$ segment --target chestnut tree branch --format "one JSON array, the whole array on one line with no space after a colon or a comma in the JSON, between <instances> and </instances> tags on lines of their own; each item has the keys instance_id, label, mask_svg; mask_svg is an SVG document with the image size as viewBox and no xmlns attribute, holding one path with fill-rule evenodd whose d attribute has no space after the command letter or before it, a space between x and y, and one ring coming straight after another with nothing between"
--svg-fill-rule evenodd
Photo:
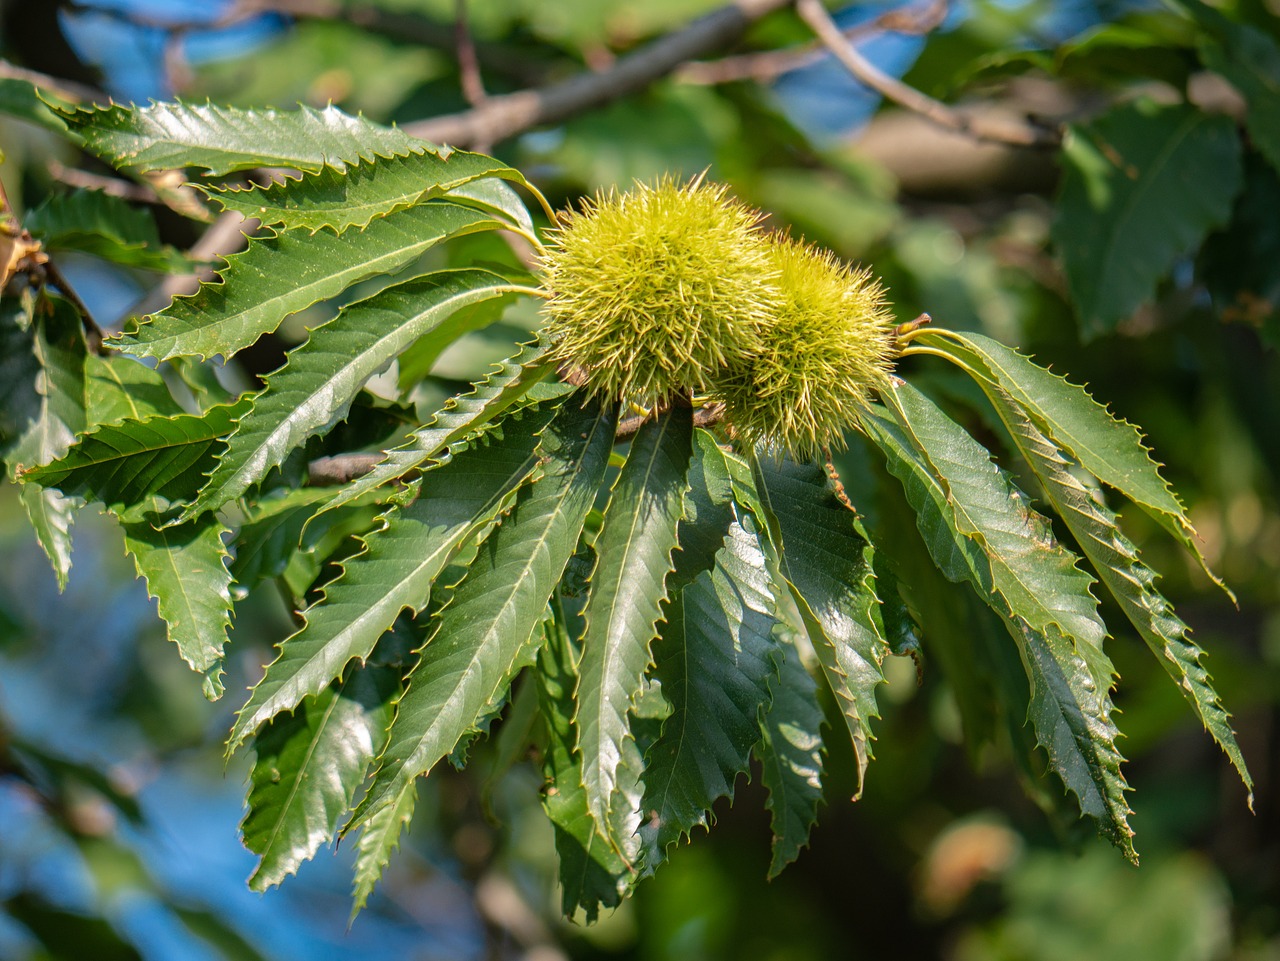
<instances>
[{"instance_id":1,"label":"chestnut tree branch","mask_svg":"<svg viewBox=\"0 0 1280 961\"><path fill-rule=\"evenodd\" d=\"M308 466L308 485L313 486L334 486L347 483L369 472L384 459L384 453L372 453L356 452L319 458L310 462ZM707 428L722 420L725 410L723 404L712 404L695 410L693 417L694 426ZM622 420L616 429L615 441L628 440L637 433L648 418L637 415Z\"/></svg>"},{"instance_id":2,"label":"chestnut tree branch","mask_svg":"<svg viewBox=\"0 0 1280 961\"><path fill-rule=\"evenodd\" d=\"M701 85L712 85L744 80L769 82L784 74L814 64L828 55L822 40L816 39L808 43L780 50L770 50L728 57L712 61L698 61L686 64L676 72L676 78L683 82ZM935 29L945 20L949 5L948 0L931 0L922 7L891 10L840 31L848 43L855 43L874 35L888 32L923 36Z\"/></svg>"},{"instance_id":3,"label":"chestnut tree branch","mask_svg":"<svg viewBox=\"0 0 1280 961\"><path fill-rule=\"evenodd\" d=\"M1061 132L1026 122L1008 121L990 116L968 116L879 70L848 42L819 0L796 0L796 11L823 43L856 80L901 106L923 116L937 125L980 141L1025 147L1058 147L1061 142Z\"/></svg>"},{"instance_id":4,"label":"chestnut tree branch","mask_svg":"<svg viewBox=\"0 0 1280 961\"><path fill-rule=\"evenodd\" d=\"M405 124L406 133L428 140L463 147L479 143L494 144L536 126L555 123L636 92L672 72L685 63L737 41L751 23L790 4L791 0L738 0L616 60L608 69L596 73L586 72L547 86L489 98L481 105L467 111Z\"/></svg>"}]
</instances>

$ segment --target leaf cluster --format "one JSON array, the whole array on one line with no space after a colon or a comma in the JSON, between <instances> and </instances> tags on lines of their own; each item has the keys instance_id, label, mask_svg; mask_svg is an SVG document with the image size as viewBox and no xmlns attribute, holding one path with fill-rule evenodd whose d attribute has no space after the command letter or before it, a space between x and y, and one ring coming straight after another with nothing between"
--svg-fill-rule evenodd
<instances>
[{"instance_id":1,"label":"leaf cluster","mask_svg":"<svg viewBox=\"0 0 1280 961\"><path fill-rule=\"evenodd\" d=\"M47 291L0 312L0 331L22 361L5 422L5 461L60 579L69 572L71 518L82 502L112 513L179 652L216 698L234 605L266 579L283 586L298 620L238 713L227 746L256 752L243 835L260 860L252 886L275 885L337 836L356 833L355 910L365 904L413 814L419 777L465 758L496 721L520 709L533 719L514 735L543 769L545 811L555 827L566 912L614 906L699 827L710 828L712 807L754 771L768 791L776 874L806 845L823 796L826 753L849 746L862 779L870 762L885 658L918 645L911 583L898 584L887 545L849 502L832 466L776 454L753 443L765 423L732 434L698 425L690 402L665 404L633 431L621 431L619 397L562 380L555 351L535 339L425 419L403 395L375 397L374 378L411 351L424 369L449 345L493 320L495 305L547 291L477 265L439 271L422 255L456 237L500 229L539 239L512 183L529 188L517 171L481 155L445 151L331 109L286 115L179 104L62 113L87 147L118 167L194 166L213 176L271 163L299 174L267 188L204 187L224 207L253 212L269 228L220 268L218 278L111 339L106 357L89 352L75 307ZM983 639L993 673L1014 664L1007 709L1052 778L1129 858L1134 855L1111 693L1116 680L1093 586L1109 591L1248 785L1250 777L1201 655L1096 488L1116 490L1200 556L1187 516L1134 429L1080 389L988 337L937 330L905 336L903 353L945 357L981 389L1094 574L976 439L924 394L876 361L857 369L858 402L841 408L901 484L933 566L988 607L1006 634ZM255 389L235 397L207 377L206 358L234 356L302 310L342 297L348 300ZM792 247L794 351L823 346L822 318L838 332L852 276L824 255ZM338 488L305 484L309 459L371 456L373 470ZM852 335L880 338L879 294L856 285L877 322ZM811 454L825 435L810 434L795 449ZM190 384L182 407L168 383ZM364 423L360 444L339 426Z\"/></svg>"}]
</instances>

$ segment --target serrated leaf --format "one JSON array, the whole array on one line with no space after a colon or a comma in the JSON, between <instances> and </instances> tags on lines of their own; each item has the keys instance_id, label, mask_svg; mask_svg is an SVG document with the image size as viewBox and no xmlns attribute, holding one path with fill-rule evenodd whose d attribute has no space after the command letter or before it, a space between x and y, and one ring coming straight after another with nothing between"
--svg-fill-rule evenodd
<instances>
[{"instance_id":1,"label":"serrated leaf","mask_svg":"<svg viewBox=\"0 0 1280 961\"><path fill-rule=\"evenodd\" d=\"M823 714L818 702L817 684L805 669L794 643L788 639L780 639L778 646L779 675L770 682L771 703L761 717L761 740L755 751L761 764L761 782L769 794L766 804L771 814L772 856L768 874L769 879L776 877L807 845L823 794L821 779L824 769L822 729Z\"/></svg>"},{"instance_id":2,"label":"serrated leaf","mask_svg":"<svg viewBox=\"0 0 1280 961\"><path fill-rule=\"evenodd\" d=\"M605 512L602 528L594 544L597 560L584 613L585 621L575 722L588 804L600 832L631 862L638 850L634 836L640 816L626 795L638 794L640 758L634 744L628 713L651 663L650 648L666 595L665 578L672 569L671 552L676 546L687 469L692 453L692 413L689 407L676 407L645 423L636 435Z\"/></svg>"},{"instance_id":3,"label":"serrated leaf","mask_svg":"<svg viewBox=\"0 0 1280 961\"><path fill-rule=\"evenodd\" d=\"M447 605L437 615L434 631L409 679L406 691L398 703L390 738L373 783L353 823L359 823L451 752L466 733L497 704L518 672L529 637L541 637L541 624L549 598L575 548L584 522L604 478L616 427L616 409L593 402L582 407L570 400L542 434L541 454L548 459L539 478L518 492L514 508L488 537Z\"/></svg>"},{"instance_id":4,"label":"serrated leaf","mask_svg":"<svg viewBox=\"0 0 1280 961\"><path fill-rule=\"evenodd\" d=\"M305 612L306 625L286 640L238 715L228 742L228 753L234 752L247 736L276 714L294 708L307 696L316 696L341 674L352 659L364 659L405 608L419 613L430 599L433 583L457 548L492 519L508 496L525 481L537 464L537 435L550 419L553 411L539 409L505 421L501 429L428 476L413 504L383 514L383 526L364 537L365 550L344 563L342 574L325 587L325 597Z\"/></svg>"},{"instance_id":5,"label":"serrated leaf","mask_svg":"<svg viewBox=\"0 0 1280 961\"><path fill-rule=\"evenodd\" d=\"M11 477L16 477L22 468L47 464L63 455L70 448L76 434L85 429L87 397L84 362L87 354L78 313L61 298L45 298L37 304L33 350L40 369L36 386L41 399L39 416L5 454ZM19 491L21 501L41 546L51 563L61 590L66 585L71 565L71 528L75 506L59 492L24 482Z\"/></svg>"},{"instance_id":6,"label":"serrated leaf","mask_svg":"<svg viewBox=\"0 0 1280 961\"><path fill-rule=\"evenodd\" d=\"M516 354L500 363L484 380L476 382L471 391L453 397L402 445L384 452L384 458L368 473L345 486L326 509L335 509L364 494L424 466L466 435L492 421L526 395L528 391L553 373L553 367L544 361L545 345L521 347Z\"/></svg>"},{"instance_id":7,"label":"serrated leaf","mask_svg":"<svg viewBox=\"0 0 1280 961\"><path fill-rule=\"evenodd\" d=\"M1210 578L1232 596L1209 567L1199 545L1198 537L1183 507L1153 461L1138 428L1116 417L1091 397L1084 388L1072 384L997 341L975 333L964 334L948 331L935 331L920 337L918 342L948 354L971 366L974 356L996 384L1031 418L1035 426L1095 477L1136 503L1190 551Z\"/></svg>"},{"instance_id":8,"label":"serrated leaf","mask_svg":"<svg viewBox=\"0 0 1280 961\"><path fill-rule=\"evenodd\" d=\"M304 106L295 111L251 110L170 101L137 108L117 105L59 111L61 116L82 139L82 147L114 166L143 172L190 167L202 168L213 177L260 167L282 167L310 172L383 156L395 156L425 149L430 145L395 128L386 128L330 106L317 110Z\"/></svg>"},{"instance_id":9,"label":"serrated leaf","mask_svg":"<svg viewBox=\"0 0 1280 961\"><path fill-rule=\"evenodd\" d=\"M504 174L501 178L497 176L474 179L450 189L447 195L453 201L500 214L529 234L534 234L535 228L527 207L511 183L519 183L534 194L551 220L552 212L546 200L534 186L522 178L517 180Z\"/></svg>"},{"instance_id":10,"label":"serrated leaf","mask_svg":"<svg viewBox=\"0 0 1280 961\"><path fill-rule=\"evenodd\" d=\"M1156 574L1139 559L1137 548L1120 531L1114 514L1072 474L1057 448L1046 438L1001 387L988 381L982 384L1056 510L1123 611L1242 778L1252 807L1252 781L1230 725L1230 715L1226 712L1201 661L1205 653L1188 635L1188 628L1175 613L1171 604L1156 590Z\"/></svg>"},{"instance_id":11,"label":"serrated leaf","mask_svg":"<svg viewBox=\"0 0 1280 961\"><path fill-rule=\"evenodd\" d=\"M566 626L562 610L557 603L558 615L539 654L537 677L540 709L549 739L543 765L547 782L541 803L553 825L559 862L563 912L570 917L580 908L589 924L597 918L600 907L617 907L631 883L632 871L596 828L583 786L581 761L575 754L575 734L572 720L576 706L574 694L579 681L578 670L579 652Z\"/></svg>"},{"instance_id":12,"label":"serrated leaf","mask_svg":"<svg viewBox=\"0 0 1280 961\"><path fill-rule=\"evenodd\" d=\"M266 389L254 396L252 410L240 418L217 465L196 500L185 510L185 519L220 507L249 490L308 438L328 429L345 417L355 396L372 376L389 365L400 352L419 339L430 335L446 345L467 331L468 314L459 308L517 290L495 274L475 268L440 272L386 290L368 300L349 306L331 321L313 330L307 341L287 354L287 364L266 378Z\"/></svg>"},{"instance_id":13,"label":"serrated leaf","mask_svg":"<svg viewBox=\"0 0 1280 961\"><path fill-rule=\"evenodd\" d=\"M92 354L86 358L88 409L88 422L94 425L117 424L127 420L143 420L153 416L169 417L183 413L183 409L172 396L162 376L155 370L131 358L117 355L105 357Z\"/></svg>"},{"instance_id":14,"label":"serrated leaf","mask_svg":"<svg viewBox=\"0 0 1280 961\"><path fill-rule=\"evenodd\" d=\"M235 558L230 567L237 596L243 596L260 581L282 575L295 551L299 550L303 528L322 506L334 496L332 490L321 488L303 488L288 491L280 496L260 499L250 508L245 519L239 526L234 539Z\"/></svg>"},{"instance_id":15,"label":"serrated leaf","mask_svg":"<svg viewBox=\"0 0 1280 961\"><path fill-rule=\"evenodd\" d=\"M398 797L375 813L363 826L356 847L357 852L354 879L352 921L365 906L399 842L399 838L412 819L416 802L416 782L409 782Z\"/></svg>"},{"instance_id":16,"label":"serrated leaf","mask_svg":"<svg viewBox=\"0 0 1280 961\"><path fill-rule=\"evenodd\" d=\"M687 488L683 501L682 516L677 529L677 550L673 556L673 570L667 579L667 592L672 597L701 573L712 569L734 519L732 484L722 455L713 436L709 432L699 428L694 431L693 454L686 477Z\"/></svg>"},{"instance_id":17,"label":"serrated leaf","mask_svg":"<svg viewBox=\"0 0 1280 961\"><path fill-rule=\"evenodd\" d=\"M791 590L818 659L837 698L851 737L858 769L858 786L855 799L861 794L867 763L872 758L870 718L879 717L874 688L885 681L881 665L889 650L875 586L874 549L857 519L836 497L823 470L815 465L753 457L756 492L765 513L764 522L777 551L777 563Z\"/></svg>"},{"instance_id":18,"label":"serrated leaf","mask_svg":"<svg viewBox=\"0 0 1280 961\"><path fill-rule=\"evenodd\" d=\"M1117 106L1087 126L1072 128L1063 148L1065 169L1051 236L1063 258L1068 284L1084 336L1092 338L1111 332L1140 305L1153 299L1157 282L1170 270L1178 257L1198 246L1211 228L1225 224L1241 182L1240 144L1231 119L1187 105L1160 107L1145 101Z\"/></svg>"},{"instance_id":19,"label":"serrated leaf","mask_svg":"<svg viewBox=\"0 0 1280 961\"><path fill-rule=\"evenodd\" d=\"M202 188L218 205L271 225L305 229L313 233L325 228L341 233L349 227L363 227L376 218L446 194L482 178L496 177L528 186L522 174L492 158L480 154L457 150L445 154L426 151L394 157L377 157L351 165L343 171L329 166L315 174L242 189L208 187Z\"/></svg>"},{"instance_id":20,"label":"serrated leaf","mask_svg":"<svg viewBox=\"0 0 1280 961\"><path fill-rule=\"evenodd\" d=\"M192 270L189 261L177 250L161 243L154 219L149 211L132 206L122 199L99 190L80 189L67 194L51 195L23 219L23 226L49 250L72 250L87 253L124 266L163 272L181 273Z\"/></svg>"},{"instance_id":21,"label":"serrated leaf","mask_svg":"<svg viewBox=\"0 0 1280 961\"><path fill-rule=\"evenodd\" d=\"M164 360L179 356L212 357L216 355L230 356L276 329L285 318L316 303L337 296L354 283L381 274L393 273L413 263L422 253L448 238L501 225L484 212L442 201L433 201L378 219L362 230L351 230L339 236L326 232L311 236L303 229L252 240L245 251L227 257L225 266L218 271L220 281L204 284L195 294L175 299L167 308L109 340L110 345L133 355Z\"/></svg>"},{"instance_id":22,"label":"serrated leaf","mask_svg":"<svg viewBox=\"0 0 1280 961\"><path fill-rule=\"evenodd\" d=\"M56 462L24 472L22 479L103 504L114 513L123 513L157 495L176 502L194 497L205 474L214 465L221 440L234 428L235 419L249 409L248 399L235 404L213 407L203 415L181 414L171 417L153 417L104 425L83 436Z\"/></svg>"},{"instance_id":23,"label":"serrated leaf","mask_svg":"<svg viewBox=\"0 0 1280 961\"><path fill-rule=\"evenodd\" d=\"M901 480L917 516L919 528L939 568L953 581L968 580L1005 623L1017 645L1031 685L1031 720L1051 765L1103 833L1133 860L1132 832L1127 823L1128 808L1109 695L1114 671L1102 650L1105 629L1098 619L1089 576L1075 566L1075 558L1053 539L1048 523L1029 509L1024 498L990 460L988 452L908 384L881 393L894 407L896 423L872 408L863 412L862 422L872 440L885 452L890 471Z\"/></svg>"},{"instance_id":24,"label":"serrated leaf","mask_svg":"<svg viewBox=\"0 0 1280 961\"><path fill-rule=\"evenodd\" d=\"M157 529L145 521L123 524L126 551L133 557L139 575L146 580L148 596L157 599L160 616L166 623L168 636L190 667L203 676L203 692L208 699L215 700L224 692L221 681L223 650L231 620L230 574L226 566L229 556L222 539L228 528L211 515L180 526Z\"/></svg>"},{"instance_id":25,"label":"serrated leaf","mask_svg":"<svg viewBox=\"0 0 1280 961\"><path fill-rule=\"evenodd\" d=\"M656 674L672 710L645 759L643 812L648 816L640 828L646 872L654 869L665 859L667 846L690 835L695 826L706 825L711 805L721 797L733 797L735 777L749 769L751 750L761 738L760 715L769 707L771 682L776 676L777 645L773 638L773 601L764 555L755 534L734 521L711 571L705 571L672 599L657 650Z\"/></svg>"},{"instance_id":26,"label":"serrated leaf","mask_svg":"<svg viewBox=\"0 0 1280 961\"><path fill-rule=\"evenodd\" d=\"M368 765L384 745L393 710L393 698L400 688L401 671L397 668L371 665L351 670L344 679L334 682L318 696L306 699L292 714L276 716L255 738L253 746L257 756L252 772L247 814L241 825L245 846L260 858L248 885L259 892L281 882L333 838L341 817L346 813L365 775Z\"/></svg>"}]
</instances>

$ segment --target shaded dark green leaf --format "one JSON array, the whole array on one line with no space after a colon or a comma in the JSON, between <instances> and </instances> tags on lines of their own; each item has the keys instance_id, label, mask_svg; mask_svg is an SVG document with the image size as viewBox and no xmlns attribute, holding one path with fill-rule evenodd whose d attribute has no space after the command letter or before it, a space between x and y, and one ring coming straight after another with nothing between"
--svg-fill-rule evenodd
<instances>
[{"instance_id":1,"label":"shaded dark green leaf","mask_svg":"<svg viewBox=\"0 0 1280 961\"><path fill-rule=\"evenodd\" d=\"M1084 335L1091 338L1111 332L1140 305L1153 299L1157 282L1168 273L1177 258L1198 245L1212 228L1225 223L1241 181L1240 145L1231 119L1186 106L1161 107L1142 101L1116 107L1089 125L1072 129L1064 148L1065 170L1052 237L1063 258L1069 288Z\"/></svg>"}]
</instances>

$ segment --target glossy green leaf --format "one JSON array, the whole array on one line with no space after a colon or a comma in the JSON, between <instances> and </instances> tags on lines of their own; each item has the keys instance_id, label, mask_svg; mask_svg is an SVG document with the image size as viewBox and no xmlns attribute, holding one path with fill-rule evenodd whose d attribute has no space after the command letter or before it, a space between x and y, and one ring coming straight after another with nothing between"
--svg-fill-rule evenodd
<instances>
[{"instance_id":1,"label":"glossy green leaf","mask_svg":"<svg viewBox=\"0 0 1280 961\"><path fill-rule=\"evenodd\" d=\"M700 574L713 568L735 516L732 504L733 492L724 457L710 432L699 428L694 431L693 454L686 477L688 488L685 492L681 519L677 529L677 550L673 557L674 568L667 580L667 592L672 596Z\"/></svg>"},{"instance_id":2,"label":"glossy green leaf","mask_svg":"<svg viewBox=\"0 0 1280 961\"><path fill-rule=\"evenodd\" d=\"M234 541L235 557L231 567L237 597L247 594L258 582L282 575L296 552L311 546L320 530L314 529L308 532L308 544L302 544L303 530L318 511L334 497L334 490L325 488L299 488L256 501L247 512L236 533ZM335 520L343 515L335 514Z\"/></svg>"},{"instance_id":3,"label":"glossy green leaf","mask_svg":"<svg viewBox=\"0 0 1280 961\"><path fill-rule=\"evenodd\" d=\"M312 172L382 156L390 157L424 149L430 145L395 128L387 128L329 106L319 110L303 106L295 111L238 109L213 105L170 102L138 107L117 105L61 111L61 116L81 138L85 149L115 166L143 172L196 166L215 176L262 167L281 167Z\"/></svg>"},{"instance_id":4,"label":"glossy green leaf","mask_svg":"<svg viewBox=\"0 0 1280 961\"><path fill-rule=\"evenodd\" d=\"M87 353L77 312L61 298L45 298L37 305L33 350L40 369L37 385L40 401L40 414L5 454L11 476L16 476L23 468L47 464L64 455L73 443L75 435L86 428L87 389L85 367ZM75 506L61 493L44 486L24 482L18 494L38 541L51 563L60 588L66 585L71 565L71 528Z\"/></svg>"},{"instance_id":5,"label":"glossy green leaf","mask_svg":"<svg viewBox=\"0 0 1280 961\"><path fill-rule=\"evenodd\" d=\"M1075 558L1053 539L1048 523L1029 508L1025 499L990 460L987 451L913 388L903 383L886 396L894 406L894 421L875 410L864 411L862 422L870 437L885 453L890 471L899 478L917 515L920 532L940 569L953 581L969 580L980 597L999 614L1016 642L1031 685L1031 719L1052 768L1078 798L1082 810L1097 821L1100 831L1134 859L1123 780L1109 693L1114 672L1101 647L1106 632L1098 617L1088 575L1075 566Z\"/></svg>"},{"instance_id":6,"label":"glossy green leaf","mask_svg":"<svg viewBox=\"0 0 1280 961\"><path fill-rule=\"evenodd\" d=\"M64 195L52 195L24 219L23 226L50 251L69 250L87 253L124 266L163 272L184 272L192 270L189 261L175 249L161 243L154 219L148 210L132 206L122 199L99 190L80 189Z\"/></svg>"},{"instance_id":7,"label":"glossy green leaf","mask_svg":"<svg viewBox=\"0 0 1280 961\"><path fill-rule=\"evenodd\" d=\"M369 765L384 744L402 674L398 668L372 665L350 670L345 678L334 682L318 696L307 698L292 714L276 716L254 739L255 760L247 803L249 811L241 824L245 845L261 859L248 883L253 890L263 891L292 874L324 844L332 840L339 823L352 802Z\"/></svg>"},{"instance_id":8,"label":"glossy green leaf","mask_svg":"<svg viewBox=\"0 0 1280 961\"><path fill-rule=\"evenodd\" d=\"M1188 629L1156 587L1156 574L1139 559L1137 549L1118 528L1115 515L1070 472L1070 465L1003 388L988 381L983 385L1023 455L1036 474L1049 499L1114 598L1211 735L1232 762L1248 790L1252 807L1252 781L1230 724L1230 719L1202 662L1205 653L1188 635Z\"/></svg>"},{"instance_id":9,"label":"glossy green leaf","mask_svg":"<svg viewBox=\"0 0 1280 961\"><path fill-rule=\"evenodd\" d=\"M415 782L409 782L393 802L382 807L364 824L356 845L356 862L354 876L352 921L365 906L393 853L398 846L400 836L412 820L417 798Z\"/></svg>"},{"instance_id":10,"label":"glossy green leaf","mask_svg":"<svg viewBox=\"0 0 1280 961\"><path fill-rule=\"evenodd\" d=\"M466 575L435 619L434 629L398 703L389 743L355 822L397 798L405 786L453 751L460 740L500 703L525 658L529 638L542 636L541 623L550 597L576 547L583 524L605 475L616 427L616 411L592 401L584 407L570 399L543 433L540 452L547 460L538 479L518 492L515 505L481 546Z\"/></svg>"},{"instance_id":11,"label":"glossy green leaf","mask_svg":"<svg viewBox=\"0 0 1280 961\"><path fill-rule=\"evenodd\" d=\"M427 335L446 345L467 331L467 314L459 309L515 290L496 274L476 268L436 273L386 290L341 312L335 319L313 330L307 342L290 352L285 366L266 378L266 389L255 395L252 410L240 418L217 465L196 500L186 509L185 518L219 508L254 486L308 438L325 431L345 417L355 396L372 376L389 365L404 348Z\"/></svg>"},{"instance_id":12,"label":"glossy green leaf","mask_svg":"<svg viewBox=\"0 0 1280 961\"><path fill-rule=\"evenodd\" d=\"M1086 338L1110 333L1140 305L1153 299L1157 282L1169 272L1177 258L1197 246L1211 229L1225 223L1241 183L1240 145L1232 121L1225 116L1209 114L1188 105L1160 107L1144 100L1116 107L1087 126L1072 129L1064 146L1065 169L1052 236L1063 259L1070 293Z\"/></svg>"},{"instance_id":13,"label":"glossy green leaf","mask_svg":"<svg viewBox=\"0 0 1280 961\"><path fill-rule=\"evenodd\" d=\"M375 643L405 608L419 613L430 599L433 583L456 550L495 516L505 499L526 480L537 464L537 435L550 419L551 411L534 411L504 421L502 428L429 475L412 505L385 513L381 527L364 538L365 550L344 563L342 574L326 586L324 599L305 611L306 625L279 645L279 653L239 713L228 742L228 752L234 751L250 734L277 713L295 708L306 696L316 696L341 674L351 660L367 658Z\"/></svg>"},{"instance_id":14,"label":"glossy green leaf","mask_svg":"<svg viewBox=\"0 0 1280 961\"><path fill-rule=\"evenodd\" d=\"M1207 574L1226 591L1225 585L1209 570L1196 533L1181 503L1159 472L1137 428L1111 414L1085 391L995 340L976 334L936 331L920 337L918 342L973 367L974 356L990 377L1030 417L1035 426L1090 473L1137 504L1191 551Z\"/></svg>"},{"instance_id":15,"label":"glossy green leaf","mask_svg":"<svg viewBox=\"0 0 1280 961\"><path fill-rule=\"evenodd\" d=\"M875 586L874 550L854 515L836 497L823 469L815 465L770 461L767 457L753 459L756 489L765 513L764 521L777 550L779 569L786 579L819 660L846 719L858 767L858 797L872 752L870 719L879 716L874 689L885 680L881 665L889 650Z\"/></svg>"},{"instance_id":16,"label":"glossy green leaf","mask_svg":"<svg viewBox=\"0 0 1280 961\"><path fill-rule=\"evenodd\" d=\"M689 407L676 407L647 422L636 435L605 512L603 526L594 544L597 560L586 605L575 722L588 804L599 830L634 864L639 813L629 799L638 793L640 758L635 748L628 714L651 662L650 643L655 638L681 514L685 477L692 451L692 416Z\"/></svg>"},{"instance_id":17,"label":"glossy green leaf","mask_svg":"<svg viewBox=\"0 0 1280 961\"><path fill-rule=\"evenodd\" d=\"M583 785L581 760L574 749L576 739L572 720L576 706L574 694L579 682L579 651L564 620L563 609L557 605L559 616L551 622L547 638L539 654L537 677L540 708L548 739L544 762L546 782L542 797L543 806L553 825L559 862L563 912L570 917L581 908L588 923L597 919L600 907L611 908L620 904L634 877L628 865L596 828Z\"/></svg>"},{"instance_id":18,"label":"glossy green leaf","mask_svg":"<svg viewBox=\"0 0 1280 961\"><path fill-rule=\"evenodd\" d=\"M733 796L736 777L749 769L751 751L761 738L760 715L768 709L778 650L774 638L773 598L763 552L755 533L734 522L711 570L702 572L672 600L657 648L656 674L672 710L645 759L643 809L647 816L640 828L646 870L652 870L665 859L667 846L690 835L695 826L706 825L711 807L718 798Z\"/></svg>"},{"instance_id":19,"label":"glossy green leaf","mask_svg":"<svg viewBox=\"0 0 1280 961\"><path fill-rule=\"evenodd\" d=\"M91 354L86 359L88 410L88 422L93 425L116 424L129 420L138 421L155 416L167 417L183 414L183 409L173 397L160 373L140 362L121 355L102 356Z\"/></svg>"},{"instance_id":20,"label":"glossy green leaf","mask_svg":"<svg viewBox=\"0 0 1280 961\"><path fill-rule=\"evenodd\" d=\"M179 526L157 529L145 521L124 523L125 549L134 559L138 574L146 580L148 596L157 600L160 615L166 624L168 636L190 667L203 676L203 692L212 701L224 693L221 680L223 651L231 621L230 574L226 566L229 556L222 538L229 529L211 515Z\"/></svg>"},{"instance_id":21,"label":"glossy green leaf","mask_svg":"<svg viewBox=\"0 0 1280 961\"><path fill-rule=\"evenodd\" d=\"M468 434L491 422L527 394L530 389L550 376L554 369L542 359L545 346L527 346L497 366L485 379L474 384L471 391L454 396L402 445L384 452L385 456L370 472L346 485L326 509L335 509L362 495L426 465Z\"/></svg>"},{"instance_id":22,"label":"glossy green leaf","mask_svg":"<svg viewBox=\"0 0 1280 961\"><path fill-rule=\"evenodd\" d=\"M179 502L195 496L204 475L214 465L222 440L234 427L235 419L250 408L247 399L232 405L213 407L203 415L181 414L171 417L153 416L143 420L128 420L106 425L82 436L63 457L47 466L24 472L23 479L101 504L119 514L155 495Z\"/></svg>"},{"instance_id":23,"label":"glossy green leaf","mask_svg":"<svg viewBox=\"0 0 1280 961\"><path fill-rule=\"evenodd\" d=\"M756 749L761 771L761 782L768 792L767 806L771 815L772 855L768 876L774 879L807 845L823 794L824 749L821 731L823 713L818 701L817 684L805 669L792 637L780 627L775 633L780 635L778 646L779 675L770 681L771 703L761 717L761 740Z\"/></svg>"},{"instance_id":24,"label":"glossy green leaf","mask_svg":"<svg viewBox=\"0 0 1280 961\"><path fill-rule=\"evenodd\" d=\"M335 297L360 280L401 270L414 262L420 255L446 238L501 226L491 216L471 208L436 200L376 220L363 230L349 230L340 237L327 232L312 236L300 229L252 240L245 251L229 256L219 272L219 281L202 285L195 294L180 298L142 324L133 324L109 343L126 353L163 360L178 356L228 356L252 344L262 335L274 331L285 318L320 301Z\"/></svg>"},{"instance_id":25,"label":"glossy green leaf","mask_svg":"<svg viewBox=\"0 0 1280 961\"><path fill-rule=\"evenodd\" d=\"M502 175L502 180L497 176L478 178L452 188L448 192L447 197L454 202L497 213L529 234L535 234L535 228L527 207L512 184L519 183L534 194L549 218L552 212L546 200L533 185L524 180Z\"/></svg>"},{"instance_id":26,"label":"glossy green leaf","mask_svg":"<svg viewBox=\"0 0 1280 961\"><path fill-rule=\"evenodd\" d=\"M308 229L312 234L326 227L340 234L349 227L364 227L374 219L448 193L483 178L497 177L527 186L525 179L518 171L484 155L457 150L446 154L426 151L389 158L379 156L340 170L330 166L316 173L245 189L202 187L221 207L237 211L247 218L256 218L266 225Z\"/></svg>"}]
</instances>

